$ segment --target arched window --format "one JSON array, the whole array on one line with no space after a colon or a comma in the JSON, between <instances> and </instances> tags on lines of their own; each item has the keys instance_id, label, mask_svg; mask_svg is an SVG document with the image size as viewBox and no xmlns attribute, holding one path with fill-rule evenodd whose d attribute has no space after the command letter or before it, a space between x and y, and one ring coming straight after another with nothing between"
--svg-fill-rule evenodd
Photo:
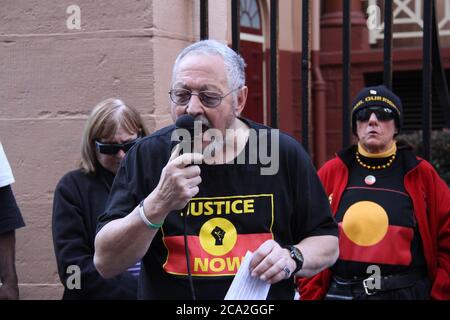
<instances>
[{"instance_id":1,"label":"arched window","mask_svg":"<svg viewBox=\"0 0 450 320\"><path fill-rule=\"evenodd\" d=\"M242 116L257 122L267 124L268 115L267 108L267 103L265 67L264 61L265 47L264 28L265 22L264 12L261 8L261 2L256 0L240 0L240 52L247 64L246 73L246 84L249 89L246 105L243 111Z\"/></svg>"},{"instance_id":2,"label":"arched window","mask_svg":"<svg viewBox=\"0 0 450 320\"><path fill-rule=\"evenodd\" d=\"M241 27L253 29L257 29L257 30L261 29L261 19L260 12L258 4L256 0L240 0L240 23Z\"/></svg>"}]
</instances>

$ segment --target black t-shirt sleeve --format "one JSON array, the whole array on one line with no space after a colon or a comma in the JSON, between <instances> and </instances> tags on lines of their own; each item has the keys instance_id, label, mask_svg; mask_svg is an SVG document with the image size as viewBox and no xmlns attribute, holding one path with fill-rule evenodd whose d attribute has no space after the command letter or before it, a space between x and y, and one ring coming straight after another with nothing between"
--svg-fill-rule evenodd
<instances>
[{"instance_id":1,"label":"black t-shirt sleeve","mask_svg":"<svg viewBox=\"0 0 450 320\"><path fill-rule=\"evenodd\" d=\"M138 204L154 190L158 183L163 168L167 162L170 155L170 141L168 144L166 136L148 136L145 140L135 145L132 149L128 151L122 162L114 181L106 206L105 212L98 217L97 234L104 225L113 220L122 218L131 213Z\"/></svg>"},{"instance_id":2,"label":"black t-shirt sleeve","mask_svg":"<svg viewBox=\"0 0 450 320\"><path fill-rule=\"evenodd\" d=\"M314 167L309 157L302 147L297 143L291 147L289 154L289 168L296 168L290 174L292 187L294 191L294 210L296 213L293 220L294 234L298 235L298 239L294 239L298 242L305 238L313 236L331 235L338 236L338 230L337 225L332 215L328 199Z\"/></svg>"},{"instance_id":3,"label":"black t-shirt sleeve","mask_svg":"<svg viewBox=\"0 0 450 320\"><path fill-rule=\"evenodd\" d=\"M21 227L25 226L21 213L17 205L11 186L7 185L8 186L0 187L0 234L17 229Z\"/></svg>"}]
</instances>

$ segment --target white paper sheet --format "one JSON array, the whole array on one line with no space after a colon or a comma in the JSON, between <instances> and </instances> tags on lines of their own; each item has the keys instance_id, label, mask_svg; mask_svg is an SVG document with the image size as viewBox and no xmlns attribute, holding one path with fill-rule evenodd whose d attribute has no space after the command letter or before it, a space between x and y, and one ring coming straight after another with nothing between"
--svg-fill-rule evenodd
<instances>
[{"instance_id":1,"label":"white paper sheet","mask_svg":"<svg viewBox=\"0 0 450 320\"><path fill-rule=\"evenodd\" d=\"M270 284L262 280L257 277L252 277L250 274L249 266L253 256L253 253L248 250L235 277L224 299L225 300L265 300L267 297L270 288Z\"/></svg>"}]
</instances>

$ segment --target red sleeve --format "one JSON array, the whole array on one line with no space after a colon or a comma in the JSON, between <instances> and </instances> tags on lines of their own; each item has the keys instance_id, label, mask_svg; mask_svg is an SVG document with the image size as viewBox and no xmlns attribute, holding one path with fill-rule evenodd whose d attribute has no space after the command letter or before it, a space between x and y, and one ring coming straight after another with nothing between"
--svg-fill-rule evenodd
<instances>
[{"instance_id":1,"label":"red sleeve","mask_svg":"<svg viewBox=\"0 0 450 320\"><path fill-rule=\"evenodd\" d=\"M325 269L325 270L312 277L308 278L300 278L296 281L299 289L300 295L300 300L319 300L324 298L328 290L329 285L331 276L331 272L329 269ZM336 163L336 159L334 159L329 161L318 171L318 175L324 187L326 193L329 198L333 191L333 180L336 176L332 173L334 167Z\"/></svg>"},{"instance_id":2,"label":"red sleeve","mask_svg":"<svg viewBox=\"0 0 450 320\"><path fill-rule=\"evenodd\" d=\"M431 294L432 298L450 300L450 190L446 184L438 175L433 168L432 173L431 187L434 191L435 197L427 197L430 212L435 212L433 221L436 226L437 246L437 266L436 275L433 284Z\"/></svg>"},{"instance_id":3,"label":"red sleeve","mask_svg":"<svg viewBox=\"0 0 450 320\"><path fill-rule=\"evenodd\" d=\"M329 285L331 277L331 272L329 269L325 269L325 270L312 277L308 278L300 278L296 281L299 288L300 296L300 300L320 300L324 298L328 290Z\"/></svg>"},{"instance_id":4,"label":"red sleeve","mask_svg":"<svg viewBox=\"0 0 450 320\"><path fill-rule=\"evenodd\" d=\"M319 177L324 187L325 191L328 197L332 192L333 188L333 179L336 175L332 174L333 169L336 159L334 159L327 162L319 169L318 174Z\"/></svg>"}]
</instances>

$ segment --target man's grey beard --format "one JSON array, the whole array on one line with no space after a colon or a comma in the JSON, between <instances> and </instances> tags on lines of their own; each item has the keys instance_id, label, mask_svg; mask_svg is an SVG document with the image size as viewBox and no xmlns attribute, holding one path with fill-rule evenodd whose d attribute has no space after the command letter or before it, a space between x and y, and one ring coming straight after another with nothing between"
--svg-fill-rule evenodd
<instances>
[{"instance_id":1,"label":"man's grey beard","mask_svg":"<svg viewBox=\"0 0 450 320\"><path fill-rule=\"evenodd\" d=\"M222 132L222 138L216 139L214 135L208 144L203 151L203 155L210 155L214 158L216 151L224 149L226 143L232 143L234 148L234 137L227 137L226 132L231 126L232 120L226 118L227 123L226 124L225 132ZM203 133L210 129L214 129L210 121L203 115L199 115L194 118L195 121L201 122L203 131ZM225 140L231 138L231 141L225 141Z\"/></svg>"},{"instance_id":2,"label":"man's grey beard","mask_svg":"<svg viewBox=\"0 0 450 320\"><path fill-rule=\"evenodd\" d=\"M194 122L201 122L203 128L204 126L207 130L208 129L212 128L212 125L210 121L203 115L199 115L194 118Z\"/></svg>"}]
</instances>

